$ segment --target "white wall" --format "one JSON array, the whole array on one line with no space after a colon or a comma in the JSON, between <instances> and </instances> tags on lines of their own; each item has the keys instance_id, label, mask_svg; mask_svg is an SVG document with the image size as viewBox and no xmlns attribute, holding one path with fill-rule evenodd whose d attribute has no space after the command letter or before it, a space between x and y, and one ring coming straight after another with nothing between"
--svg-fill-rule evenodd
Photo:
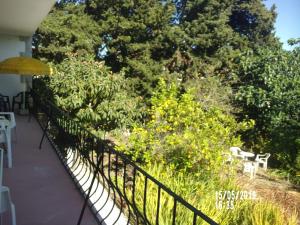
<instances>
[{"instance_id":1,"label":"white wall","mask_svg":"<svg viewBox=\"0 0 300 225\"><path fill-rule=\"evenodd\" d=\"M19 56L26 53L26 43L24 37L23 39L17 36L13 36L5 35L0 34L0 61L10 57ZM18 93L22 91L24 91L25 85L26 84L21 82L20 75L4 74L0 74L0 92L1 94L10 96L10 102L12 102L12 96L14 96Z\"/></svg>"}]
</instances>

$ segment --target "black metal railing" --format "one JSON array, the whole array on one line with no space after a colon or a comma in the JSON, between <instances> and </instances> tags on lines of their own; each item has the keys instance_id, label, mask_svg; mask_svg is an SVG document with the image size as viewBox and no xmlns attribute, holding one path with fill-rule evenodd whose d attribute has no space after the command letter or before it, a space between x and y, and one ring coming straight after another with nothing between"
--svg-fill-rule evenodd
<instances>
[{"instance_id":1,"label":"black metal railing","mask_svg":"<svg viewBox=\"0 0 300 225\"><path fill-rule=\"evenodd\" d=\"M57 153L60 159L86 200L86 204L83 205L78 224L81 224L81 220L87 205L91 209L99 224L156 224L168 224L172 225L177 224L193 225L204 224L218 224L211 219L199 210L194 207L138 166L123 154L115 150L108 141L102 140L98 138L82 127L79 122L72 118L49 101L43 100L33 92L33 96L35 108L34 113L37 119Z\"/></svg>"}]
</instances>

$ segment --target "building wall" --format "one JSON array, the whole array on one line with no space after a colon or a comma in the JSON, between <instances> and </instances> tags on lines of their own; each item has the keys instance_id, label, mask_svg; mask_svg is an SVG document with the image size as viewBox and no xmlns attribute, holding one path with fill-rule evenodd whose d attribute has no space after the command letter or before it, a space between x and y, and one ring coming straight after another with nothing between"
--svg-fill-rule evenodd
<instances>
[{"instance_id":1,"label":"building wall","mask_svg":"<svg viewBox=\"0 0 300 225\"><path fill-rule=\"evenodd\" d=\"M0 34L0 61L1 61L7 58L12 57L24 55L29 56L31 55L31 48L28 47L31 40L31 38L27 37L12 36ZM0 74L0 92L1 94L10 96L11 103L12 101L12 97L16 95L16 94L25 90L26 80L19 75L7 74Z\"/></svg>"}]
</instances>

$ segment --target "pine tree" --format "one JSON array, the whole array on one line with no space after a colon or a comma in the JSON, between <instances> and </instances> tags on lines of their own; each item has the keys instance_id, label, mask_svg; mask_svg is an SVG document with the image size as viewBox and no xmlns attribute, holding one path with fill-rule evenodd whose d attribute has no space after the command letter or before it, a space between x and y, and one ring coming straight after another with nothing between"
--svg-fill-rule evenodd
<instances>
[{"instance_id":1,"label":"pine tree","mask_svg":"<svg viewBox=\"0 0 300 225\"><path fill-rule=\"evenodd\" d=\"M187 52L189 52L184 54L190 56L188 70L185 74L190 77L195 78L202 76L219 75L228 77L235 66L234 60L239 53L250 48L253 49L257 46L261 45L268 46L279 46L278 41L275 37L273 32L274 28L273 26L276 17L275 6L268 11L261 0L226 0L222 1L214 0L198 0L194 1L188 0L176 0L174 3L177 9L177 20L185 34L185 40Z\"/></svg>"},{"instance_id":2,"label":"pine tree","mask_svg":"<svg viewBox=\"0 0 300 225\"><path fill-rule=\"evenodd\" d=\"M103 47L106 52L103 57L108 65L116 72L123 70L130 81L134 90L139 94L146 96L150 95L154 86L156 85L159 76L163 73L164 69L162 62L165 58L169 58L175 52L173 45L174 40L167 35L173 35L175 29L170 24L175 11L174 5L167 1L162 2L154 0L138 0L134 1L130 0L109 1L105 0L94 0L92 1L87 1L87 12L93 15L96 20L100 23L101 29L100 34L104 43Z\"/></svg>"},{"instance_id":3,"label":"pine tree","mask_svg":"<svg viewBox=\"0 0 300 225\"><path fill-rule=\"evenodd\" d=\"M233 58L235 49L238 49L232 44L240 41L237 34L233 32L228 23L228 18L230 14L230 1L220 1L212 0L208 1L198 0L196 1L185 1L183 10L181 8L181 17L180 19L182 28L188 37L187 42L188 46L188 50L193 57L193 66L189 68L190 72L189 73L191 77L195 77L217 75L217 70L222 70L229 63L231 58Z\"/></svg>"},{"instance_id":4,"label":"pine tree","mask_svg":"<svg viewBox=\"0 0 300 225\"><path fill-rule=\"evenodd\" d=\"M231 8L231 14L229 19L229 23L233 30L237 32L248 40L249 44L252 48L264 46L265 47L276 46L277 48L279 43L274 34L274 23L277 15L275 11L276 8L274 4L269 11L261 0L236 0Z\"/></svg>"},{"instance_id":5,"label":"pine tree","mask_svg":"<svg viewBox=\"0 0 300 225\"><path fill-rule=\"evenodd\" d=\"M58 63L62 61L66 57L67 53L83 53L96 54L101 43L101 40L99 36L99 26L89 15L84 12L85 8L85 4L75 1L59 1L53 9L39 27L33 38L34 49L33 54L37 57Z\"/></svg>"},{"instance_id":6,"label":"pine tree","mask_svg":"<svg viewBox=\"0 0 300 225\"><path fill-rule=\"evenodd\" d=\"M34 38L35 49L34 54L52 61L59 62L65 58L67 52L83 52L92 53L95 57L105 60L106 64L115 72L123 71L130 82L132 88L136 94L149 97L157 83L159 76L166 76L184 83L191 79L197 79L201 77L218 76L222 79L232 80L232 72L237 65L235 59L243 50L254 49L262 45L267 46L279 46L278 41L273 34L273 25L276 17L275 6L269 11L260 0L159 0L65 0L59 2L39 29Z\"/></svg>"}]
</instances>

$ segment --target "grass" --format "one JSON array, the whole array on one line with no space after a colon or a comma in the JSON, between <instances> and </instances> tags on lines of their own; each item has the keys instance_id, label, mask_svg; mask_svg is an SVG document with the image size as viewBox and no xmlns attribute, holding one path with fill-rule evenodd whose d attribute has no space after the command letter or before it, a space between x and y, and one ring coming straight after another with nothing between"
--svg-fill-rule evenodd
<instances>
[{"instance_id":1,"label":"grass","mask_svg":"<svg viewBox=\"0 0 300 225\"><path fill-rule=\"evenodd\" d=\"M160 164L153 164L145 169L153 176L162 182L168 187L184 199L217 222L223 225L231 225L235 224L244 225L297 225L297 213L295 212L287 218L280 207L268 201L260 200L245 200L237 199L234 203L233 209L228 209L226 200L223 208L219 210L216 206L216 191L227 190L238 190L236 185L234 179L225 179L221 180L218 178L208 180L193 176L193 174L176 174L170 169ZM147 185L146 207L144 212L151 224L156 224L156 216L158 189L157 185L148 180ZM166 225L172 224L172 215L174 203L174 199L162 190L159 214L159 225ZM176 210L176 224L181 225L185 225L192 224L193 214L181 204L178 204ZM143 211L145 179L141 176L137 176L136 181L135 198L135 203L139 210ZM132 199L132 188L127 188L126 192L128 197ZM208 224L199 218L196 225Z\"/></svg>"},{"instance_id":2,"label":"grass","mask_svg":"<svg viewBox=\"0 0 300 225\"><path fill-rule=\"evenodd\" d=\"M273 178L278 179L285 180L291 183L292 184L296 185L300 185L300 172L298 172L299 174L296 173L296 175L289 172L289 171L281 169L270 169L269 172L269 176L270 174Z\"/></svg>"}]
</instances>

